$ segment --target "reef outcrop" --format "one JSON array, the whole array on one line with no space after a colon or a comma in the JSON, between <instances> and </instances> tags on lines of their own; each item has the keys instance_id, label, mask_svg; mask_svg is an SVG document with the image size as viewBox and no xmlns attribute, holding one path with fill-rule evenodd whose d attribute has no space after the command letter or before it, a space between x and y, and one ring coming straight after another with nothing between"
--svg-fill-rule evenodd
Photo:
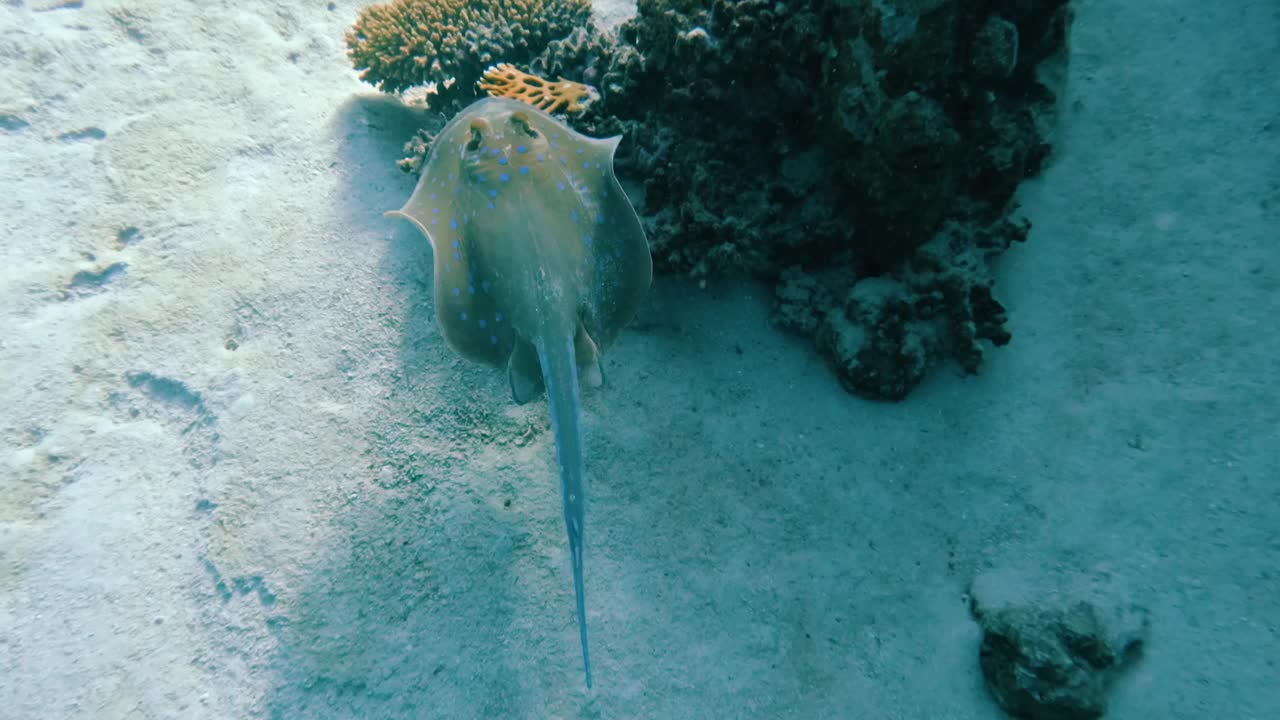
<instances>
[{"instance_id":1,"label":"reef outcrop","mask_svg":"<svg viewBox=\"0 0 1280 720\"><path fill-rule=\"evenodd\" d=\"M558 35L527 62L530 72L579 80L599 89L600 99L568 121L585 134L626 134L617 157L618 173L643 185L640 209L658 271L686 273L703 283L724 272L744 271L777 283L776 320L783 327L812 337L818 350L831 359L847 389L873 398L900 399L935 365L954 358L965 371L977 372L986 342L1001 346L1010 339L989 267L994 258L1028 233L1011 202L1019 182L1039 171L1050 151L1056 104L1053 76L1060 69L1070 16L1067 0L638 0L636 16L609 33L584 22Z\"/></svg>"}]
</instances>

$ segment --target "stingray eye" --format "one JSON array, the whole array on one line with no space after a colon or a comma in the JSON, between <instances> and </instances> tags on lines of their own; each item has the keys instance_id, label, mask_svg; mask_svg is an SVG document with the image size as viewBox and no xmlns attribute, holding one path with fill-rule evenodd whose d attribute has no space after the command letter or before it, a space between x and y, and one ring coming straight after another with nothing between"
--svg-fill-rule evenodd
<instances>
[{"instance_id":1,"label":"stingray eye","mask_svg":"<svg viewBox=\"0 0 1280 720\"><path fill-rule=\"evenodd\" d=\"M538 138L539 134L530 126L528 117L525 113L517 111L511 115L511 123L522 133L531 138Z\"/></svg>"},{"instance_id":2,"label":"stingray eye","mask_svg":"<svg viewBox=\"0 0 1280 720\"><path fill-rule=\"evenodd\" d=\"M478 149L481 143L484 131L489 130L489 123L485 120L481 118L473 118L470 122L469 128L470 130L470 138L465 150L473 152Z\"/></svg>"}]
</instances>

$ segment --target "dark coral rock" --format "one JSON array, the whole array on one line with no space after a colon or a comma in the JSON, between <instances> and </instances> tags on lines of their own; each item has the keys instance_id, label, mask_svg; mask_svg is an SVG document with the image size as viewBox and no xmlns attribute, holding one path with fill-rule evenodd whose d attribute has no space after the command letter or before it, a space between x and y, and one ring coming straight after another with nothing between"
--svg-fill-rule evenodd
<instances>
[{"instance_id":1,"label":"dark coral rock","mask_svg":"<svg viewBox=\"0 0 1280 720\"><path fill-rule=\"evenodd\" d=\"M834 363L842 383L853 392L879 399L900 399L922 379L936 350L936 336L929 326L930 320L917 321L913 299L907 288L893 278L879 277L866 279L853 285L846 295L842 306L826 313L814 336L816 344Z\"/></svg>"},{"instance_id":2,"label":"dark coral rock","mask_svg":"<svg viewBox=\"0 0 1280 720\"><path fill-rule=\"evenodd\" d=\"M582 119L580 129L627 134L618 159L619 171L644 181L643 214L658 268L703 278L733 268L774 275L779 259L804 246L801 257L811 256L814 245L837 246L845 228L831 209L830 183L816 187L829 170L825 162L810 163L799 186L782 171L785 160L817 146L811 115L821 58L813 40L821 34L817 2L735 2L639 0L637 16L620 27L618 47L601 73L603 102L597 111L609 122Z\"/></svg>"},{"instance_id":3,"label":"dark coral rock","mask_svg":"<svg viewBox=\"0 0 1280 720\"><path fill-rule=\"evenodd\" d=\"M827 272L823 281L794 267L784 271L775 294L774 319L780 326L805 334L811 334L819 350L831 360L844 386L853 392L876 399L901 400L936 364L953 357L966 372L978 372L983 356L983 340L998 346L1009 342L1004 308L993 298L988 258L1003 251L1013 242L1025 239L1027 224L1003 220L984 228L952 221L889 274L860 279L848 286L848 272Z\"/></svg>"},{"instance_id":4,"label":"dark coral rock","mask_svg":"<svg viewBox=\"0 0 1280 720\"><path fill-rule=\"evenodd\" d=\"M562 77L582 82L607 92L620 90L611 87L604 81L606 72L615 61L615 54L621 50L613 34L602 32L593 24L576 28L566 37L550 42L546 50L530 63L530 72L545 78Z\"/></svg>"},{"instance_id":5,"label":"dark coral rock","mask_svg":"<svg viewBox=\"0 0 1280 720\"><path fill-rule=\"evenodd\" d=\"M994 699L1012 716L1037 720L1082 720L1101 717L1106 709L1107 692L1115 679L1139 657L1151 629L1148 609L1134 602L1124 580L1107 572L1087 572L1039 568L1029 572L1006 568L985 572L974 579L969 588L970 610L983 630L978 659L986 684Z\"/></svg>"},{"instance_id":6,"label":"dark coral rock","mask_svg":"<svg viewBox=\"0 0 1280 720\"><path fill-rule=\"evenodd\" d=\"M1062 46L1062 32L1044 36L1065 0L1017 3L1016 20L999 13L999 3L845 1L833 18L839 33L825 66L827 88L825 109L834 138L828 145L859 233L852 241L875 272L892 266L929 238L944 219L970 216L973 210L1000 213L1020 180L1037 171L1048 150L1034 118L1053 111L1053 95L1034 80L1034 64ZM1020 22L1036 35L1038 41L1019 54ZM1013 65L997 72L1000 62Z\"/></svg>"},{"instance_id":7,"label":"dark coral rock","mask_svg":"<svg viewBox=\"0 0 1280 720\"><path fill-rule=\"evenodd\" d=\"M798 266L793 266L783 271L775 291L774 321L783 327L810 336L818 329L830 307L832 302L828 288L812 275L807 274Z\"/></svg>"},{"instance_id":8,"label":"dark coral rock","mask_svg":"<svg viewBox=\"0 0 1280 720\"><path fill-rule=\"evenodd\" d=\"M978 370L985 342L1008 343L1004 312L993 292L987 262L1027 230L1006 220L1017 183L1038 170L1046 155L1055 96L1037 79L1036 66L1062 48L1067 20L1064 0L961 3L948 0L745 0L639 0L637 16L621 27L617 40L562 42L539 58L546 68L599 76L604 101L573 123L586 133L626 135L617 160L620 174L643 181L642 215L659 270L686 272L701 280L735 268L774 279L794 264L823 277L824 295L840 300L816 310L788 296L798 288L793 276L779 286L779 324L814 337L820 351L832 358L847 388L877 398L902 398L936 363L953 356L967 372ZM873 297L856 286L879 275L899 291Z\"/></svg>"},{"instance_id":9,"label":"dark coral rock","mask_svg":"<svg viewBox=\"0 0 1280 720\"><path fill-rule=\"evenodd\" d=\"M1110 633L1095 607L1087 602L1080 602L1068 608L1058 610L1024 606L1007 608L981 616L983 635L979 652L979 661L987 687L1001 707L1016 717L1038 720L1091 720L1102 716L1106 708L1106 692L1116 673L1141 650L1146 620L1135 631L1119 636Z\"/></svg>"}]
</instances>

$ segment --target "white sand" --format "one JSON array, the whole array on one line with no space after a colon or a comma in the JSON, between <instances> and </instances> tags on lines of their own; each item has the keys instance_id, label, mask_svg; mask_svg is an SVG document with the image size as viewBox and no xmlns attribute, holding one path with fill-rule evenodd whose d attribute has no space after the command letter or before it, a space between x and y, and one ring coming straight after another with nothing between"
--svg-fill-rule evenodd
<instances>
[{"instance_id":1,"label":"white sand","mask_svg":"<svg viewBox=\"0 0 1280 720\"><path fill-rule=\"evenodd\" d=\"M732 283L703 292L662 278L636 322L607 356L608 388L588 397L588 603L597 689L584 692L551 440L542 404L511 408L503 374L463 363L443 347L430 314L426 246L411 228L382 218L414 185L393 166L416 117L358 83L343 54L342 34L359 5L87 1L84 7L37 12L30 2L0 12L0 287L0 716L7 718L1000 718L981 685L965 587L989 568L1102 578L1119 598L1150 607L1153 629L1145 657L1114 691L1112 718L1280 718L1280 332L1280 14L1274 1L1081 3L1073 36L1066 116L1056 162L1021 194L1034 234L1002 259L999 295L1011 311L1014 339L973 379L946 368L900 405L873 404L847 395L807 346L767 325L767 289Z\"/></svg>"}]
</instances>

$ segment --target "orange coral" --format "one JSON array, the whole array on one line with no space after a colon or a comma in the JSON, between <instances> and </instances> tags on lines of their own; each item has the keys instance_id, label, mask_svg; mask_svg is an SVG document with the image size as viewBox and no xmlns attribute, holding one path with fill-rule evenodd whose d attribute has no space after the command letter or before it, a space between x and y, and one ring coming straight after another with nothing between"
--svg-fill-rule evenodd
<instances>
[{"instance_id":1,"label":"orange coral","mask_svg":"<svg viewBox=\"0 0 1280 720\"><path fill-rule=\"evenodd\" d=\"M524 63L543 50L549 42L568 36L574 29L587 25L591 15L590 0L391 0L364 8L345 37L351 59L361 78L387 92L399 92L408 88L456 80L469 90L483 66L498 57Z\"/></svg>"},{"instance_id":2,"label":"orange coral","mask_svg":"<svg viewBox=\"0 0 1280 720\"><path fill-rule=\"evenodd\" d=\"M538 76L522 72L510 64L500 64L487 69L478 87L493 96L517 99L548 112L580 112L592 101L598 98L598 92L590 86L562 78L552 82Z\"/></svg>"}]
</instances>

